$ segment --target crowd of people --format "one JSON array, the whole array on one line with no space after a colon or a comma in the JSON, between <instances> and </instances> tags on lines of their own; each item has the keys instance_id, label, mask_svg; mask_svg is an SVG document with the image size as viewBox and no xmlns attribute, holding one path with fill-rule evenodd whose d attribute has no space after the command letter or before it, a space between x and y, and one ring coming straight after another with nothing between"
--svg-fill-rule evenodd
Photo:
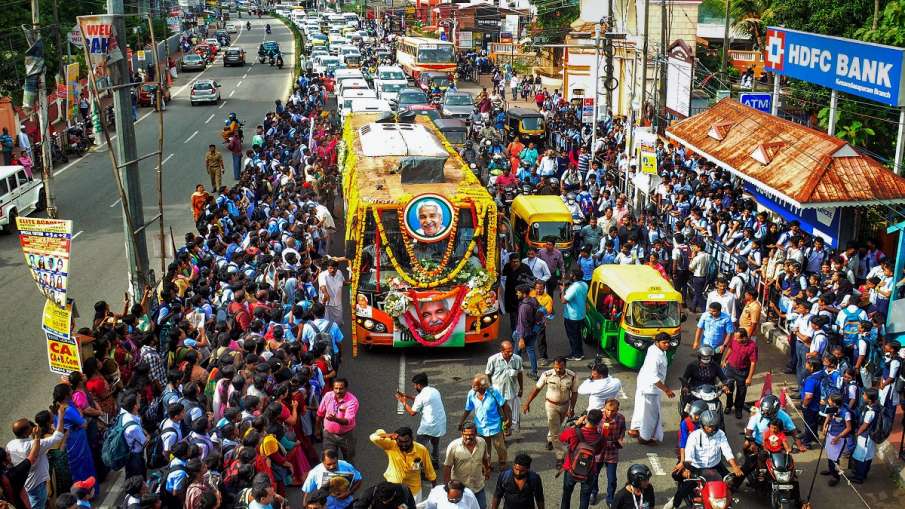
<instances>
[{"instance_id":1,"label":"crowd of people","mask_svg":"<svg viewBox=\"0 0 905 509\"><path fill-rule=\"evenodd\" d=\"M584 381L568 365L584 359L582 333L588 285L594 268L604 264L648 264L685 295L689 311L701 313L691 347L699 353L682 378L727 384L726 414L740 419L758 363L758 323L770 316L786 325L791 348L786 369L798 379L804 427L796 427L781 399L771 394L762 397L746 426L745 463L737 464L718 414L690 399L677 439L676 494L666 506L683 504L691 485L680 480L710 470L736 473L737 487L756 466L760 451L799 450L827 443L829 485L839 483L841 457L851 456L852 482L864 482L876 449L878 423L890 422L904 387L901 344L884 338L885 316L898 285L890 261L873 242L851 243L836 253L795 223L774 221L754 206L730 175L680 147L658 144L659 186L641 206L616 183L634 168L625 154L625 120L611 117L599 123L594 147L592 126L581 124L581 108L540 87L538 81L472 59L476 67L491 72L525 99L532 93L549 131L542 156L515 138L505 147L512 181L530 183L531 192L561 195L578 224L572 266L552 242L525 257L508 256L502 298L512 329L470 384L455 437L446 445L448 416L443 395L422 372L411 377L412 393L395 393L406 414L421 416L418 428L362 431L357 426L367 382L343 377L345 258L333 256L339 131L321 112L330 86L325 76L301 75L285 103L278 100L245 141L239 120L231 115L222 136L233 161L233 185L222 185L225 165L214 144L204 162L212 187L199 184L190 200L197 231L188 233L160 283L116 311L98 301L91 326L77 330L84 366L54 386L50 408L12 423L14 437L0 453L0 499L15 508L88 507L111 472L124 471L117 506L200 509L289 507L290 490L299 488L304 509L389 508L545 508L544 483L527 453L510 454L511 437L524 433L521 421L539 397L546 416L546 445L563 477L560 509L568 509L577 486L580 509L604 500L613 509L653 507L656 501L648 466L619 464L627 435L648 446L664 442L661 395L677 396L666 382L670 336L656 337L638 374L634 410L629 420L620 411L621 382L597 359ZM364 437L387 456L383 479L366 478L356 460ZM555 316L561 307L570 356L548 356L547 322Z\"/></svg>"}]
</instances>

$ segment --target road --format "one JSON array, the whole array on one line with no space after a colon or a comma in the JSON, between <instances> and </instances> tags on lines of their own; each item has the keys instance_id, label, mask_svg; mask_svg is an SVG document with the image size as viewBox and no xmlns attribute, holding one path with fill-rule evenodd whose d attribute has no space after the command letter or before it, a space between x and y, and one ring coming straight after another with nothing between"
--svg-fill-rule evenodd
<instances>
[{"instance_id":1,"label":"road","mask_svg":"<svg viewBox=\"0 0 905 509\"><path fill-rule=\"evenodd\" d=\"M285 98L291 70L251 64L243 68L225 68L218 64L191 79L210 78L220 81L225 104L220 107L189 107L186 75L181 75L174 89L174 99L165 115L165 138L164 195L166 224L172 227L177 239L192 228L189 200L194 184L209 182L201 164L207 144L219 142L218 132L227 113L234 111L251 126L271 108L275 98ZM367 442L367 434L378 428L391 430L404 424L416 429L418 420L401 414L392 395L402 379L408 392L413 390L408 381L415 372L425 372L444 396L450 430L442 442L444 447L454 437L472 375L482 371L488 356L498 350L495 343L459 349L364 350L352 360L348 343L342 375L351 381L350 390L359 396L362 405L358 420L358 465L368 483L378 482L387 464L383 452ZM126 260L123 251L122 221L107 154L99 151L57 171L57 198L62 217L74 220L76 236L73 246L71 295L76 299L82 315L81 324L89 322L95 300L105 299L117 310L126 280ZM29 417L49 403L50 390L57 378L47 371L45 348L39 322L42 303L22 261L16 238L0 237L0 284L6 291L5 306L0 307L0 338L7 354L0 357L0 407L9 422L19 417ZM845 483L829 489L825 477L818 476L813 496L814 507L826 508L841 500L847 508L898 508L904 492L892 483L889 471L878 461L868 481L856 490ZM630 463L644 463L652 468L658 508L675 490L668 473L675 462L674 448L678 419L674 400L664 400L665 442L657 447L640 446L630 439L621 454L620 486ZM529 415L523 419L522 431L510 440L510 459L516 452L527 452L535 458L534 467L543 477L548 508L556 507L561 497L562 478L555 478L553 454L544 449L546 429L542 402L536 400ZM156 149L157 126L153 112L143 109L136 127L140 155ZM691 358L689 346L695 317L690 317L684 327L684 341L669 372L668 385L678 389L677 375ZM153 160L142 162L142 183L146 217L157 215ZM624 383L623 413L631 419L636 374L613 365L610 372ZM266 19L253 21L253 30L239 34L236 43L253 55L263 36ZM555 321L548 335L551 356L567 354L568 348L561 321ZM814 473L817 451L797 456L804 494ZM287 64L296 57L289 54L291 35L282 25L269 19L275 31L271 37L283 46ZM783 357L771 347L763 344L761 367L782 366ZM734 449L740 448L741 423L729 415L727 431ZM767 507L764 497L742 490L740 506ZM582 379L588 375L587 360L570 366ZM760 394L763 376L757 378L749 394ZM151 236L148 251L156 257L157 249ZM298 491L291 491L291 497L297 507ZM98 507L111 507L106 499L99 502ZM152 257L152 266L159 270L159 260ZM584 353L589 360L595 352L590 348ZM587 400L580 400L578 408L584 410ZM501 334L508 335L508 319ZM3 428L3 443L10 433ZM229 169L224 182L232 182Z\"/></svg>"},{"instance_id":2,"label":"road","mask_svg":"<svg viewBox=\"0 0 905 509\"><path fill-rule=\"evenodd\" d=\"M189 198L197 183L210 184L203 165L204 153L211 142L220 146L227 167L223 184L232 184L231 158L221 144L219 132L228 113L236 112L247 124L244 132L253 134L255 125L279 98L285 100L290 89L293 55L293 40L290 30L275 19L252 20L252 30L234 34L233 45L246 48L248 64L243 67L224 67L220 58L203 72L180 74L171 91L173 98L165 113L163 183L164 214L167 227L172 227L178 245L183 232L194 231ZM104 298L117 313L122 309L122 296L127 280L121 208L108 153L102 148L55 170L57 204L61 217L74 222L70 292L81 315L80 324L90 323L95 302ZM0 282L5 294L5 305L0 306L0 341L6 354L0 357L0 409L11 421L19 417L30 417L50 403L50 392L57 378L48 371L46 348L40 326L40 317L43 303L25 267L16 236L0 236ZM141 108L135 129L139 156L157 150L158 130L157 114L150 108ZM157 216L156 161L155 157L140 162L142 195L146 220ZM218 105L189 105L190 83L199 78L220 82L223 101ZM256 63L257 47L265 38L279 42L287 65L282 69ZM158 225L148 226L147 244L152 268L160 275L159 243L155 239ZM10 433L5 425L2 429L3 444ZM270 22L273 34L266 35L264 25Z\"/></svg>"}]
</instances>

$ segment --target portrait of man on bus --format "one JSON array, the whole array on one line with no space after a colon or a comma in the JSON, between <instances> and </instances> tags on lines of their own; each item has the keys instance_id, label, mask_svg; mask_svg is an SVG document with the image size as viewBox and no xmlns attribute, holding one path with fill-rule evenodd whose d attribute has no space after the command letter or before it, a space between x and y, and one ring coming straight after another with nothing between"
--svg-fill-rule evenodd
<instances>
[{"instance_id":1,"label":"portrait of man on bus","mask_svg":"<svg viewBox=\"0 0 905 509\"><path fill-rule=\"evenodd\" d=\"M452 221L452 212L450 204L444 200L430 196L417 198L408 206L405 218L407 228L417 238L424 240L440 240L449 232Z\"/></svg>"},{"instance_id":2,"label":"portrait of man on bus","mask_svg":"<svg viewBox=\"0 0 905 509\"><path fill-rule=\"evenodd\" d=\"M434 328L443 326L449 318L450 310L448 309L446 299L442 300L432 301L421 304L420 309L420 318L422 326L430 327Z\"/></svg>"}]
</instances>

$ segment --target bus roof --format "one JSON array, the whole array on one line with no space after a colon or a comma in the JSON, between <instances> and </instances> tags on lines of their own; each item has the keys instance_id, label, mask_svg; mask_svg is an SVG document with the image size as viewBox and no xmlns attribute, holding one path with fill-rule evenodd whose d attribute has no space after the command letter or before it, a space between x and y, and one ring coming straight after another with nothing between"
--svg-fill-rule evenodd
<instances>
[{"instance_id":1,"label":"bus roof","mask_svg":"<svg viewBox=\"0 0 905 509\"><path fill-rule=\"evenodd\" d=\"M626 302L637 301L682 301L682 296L673 287L655 268L645 265L632 265L604 264L596 268L593 273L592 281L601 282L607 286L619 297Z\"/></svg>"},{"instance_id":2,"label":"bus roof","mask_svg":"<svg viewBox=\"0 0 905 509\"><path fill-rule=\"evenodd\" d=\"M406 42L412 44L428 44L447 45L452 46L451 42L438 39L434 38L422 37L417 37L407 36L402 38L402 42L405 43Z\"/></svg>"},{"instance_id":3,"label":"bus roof","mask_svg":"<svg viewBox=\"0 0 905 509\"><path fill-rule=\"evenodd\" d=\"M441 133L429 118L417 116L411 124L380 124L374 123L386 114L364 113L352 113L345 118L344 141L352 146L347 150L357 158L354 167L343 168L344 180L363 203L399 203L417 194L432 193L444 195L454 202L465 197L473 197L490 202L491 197L458 154L446 143ZM400 160L410 152L425 155L447 156L444 166L444 181L439 183L403 184L397 169ZM401 143L393 143L389 133L374 132L375 126L408 126L403 133L394 134L401 139ZM393 147L404 147L403 151L393 149ZM376 154L374 150L380 150L382 154Z\"/></svg>"},{"instance_id":4,"label":"bus roof","mask_svg":"<svg viewBox=\"0 0 905 509\"><path fill-rule=\"evenodd\" d=\"M570 211L559 196L545 195L517 195L511 206L513 213L517 213L532 221L567 221L571 222L572 218Z\"/></svg>"}]
</instances>

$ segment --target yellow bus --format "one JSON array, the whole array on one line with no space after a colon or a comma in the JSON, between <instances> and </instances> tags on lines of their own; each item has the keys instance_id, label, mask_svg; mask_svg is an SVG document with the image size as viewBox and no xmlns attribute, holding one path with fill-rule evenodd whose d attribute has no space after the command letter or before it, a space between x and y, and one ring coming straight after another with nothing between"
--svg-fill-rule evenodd
<instances>
[{"instance_id":1,"label":"yellow bus","mask_svg":"<svg viewBox=\"0 0 905 509\"><path fill-rule=\"evenodd\" d=\"M350 260L353 350L356 354L358 345L461 347L468 343L495 341L498 337L500 317L497 295L493 287L497 279L497 208L492 198L429 118L418 116L409 122L383 121L381 113L354 113L346 116L339 158L341 167L346 225L346 256Z\"/></svg>"},{"instance_id":2,"label":"yellow bus","mask_svg":"<svg viewBox=\"0 0 905 509\"><path fill-rule=\"evenodd\" d=\"M397 62L412 78L417 79L422 71L434 71L452 74L456 71L456 54L454 45L450 42L437 39L421 37L402 37L397 44Z\"/></svg>"}]
</instances>

